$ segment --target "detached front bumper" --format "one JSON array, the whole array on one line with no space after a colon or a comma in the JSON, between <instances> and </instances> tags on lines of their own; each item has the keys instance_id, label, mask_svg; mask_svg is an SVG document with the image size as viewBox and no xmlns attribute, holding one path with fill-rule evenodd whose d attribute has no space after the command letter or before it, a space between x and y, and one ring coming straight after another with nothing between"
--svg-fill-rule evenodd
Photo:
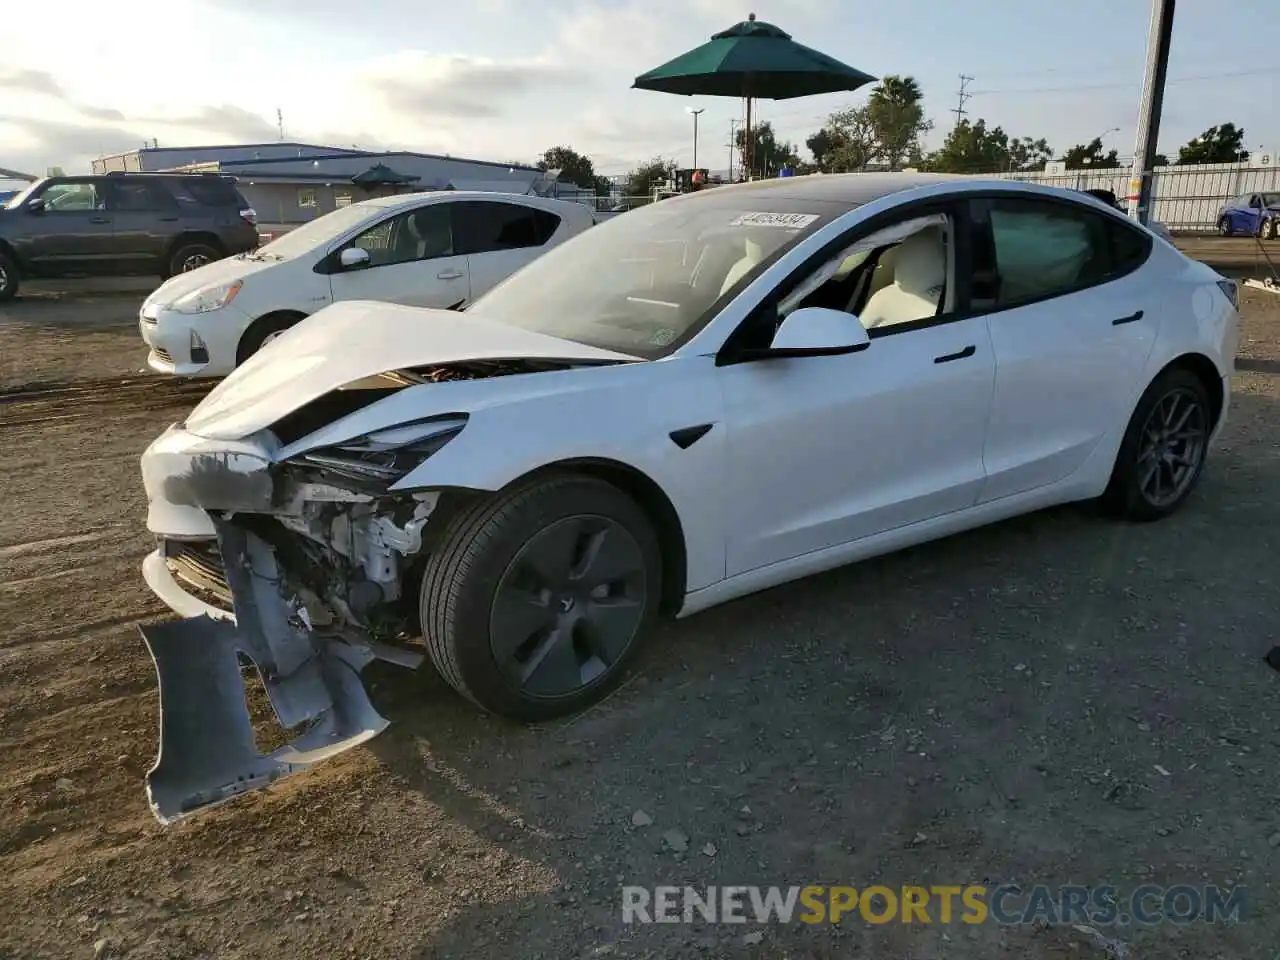
<instances>
[{"instance_id":1,"label":"detached front bumper","mask_svg":"<svg viewBox=\"0 0 1280 960\"><path fill-rule=\"evenodd\" d=\"M160 753L147 778L147 796L156 819L168 824L268 784L373 738L389 724L370 704L358 674L374 658L416 668L422 656L363 641L351 631L315 631L272 545L236 516L270 514L273 496L270 452L254 442L216 443L198 438L175 426L154 442L141 459L149 502L148 525L166 541L143 562L143 576L156 594L185 619L143 626L139 630L154 662L160 686ZM279 724L300 734L286 747L264 754L256 748L242 675L245 660L258 670ZM170 563L186 558L207 583L181 573L181 583ZM215 605L229 595L231 611ZM210 548L210 535L216 539L216 556Z\"/></svg>"}]
</instances>

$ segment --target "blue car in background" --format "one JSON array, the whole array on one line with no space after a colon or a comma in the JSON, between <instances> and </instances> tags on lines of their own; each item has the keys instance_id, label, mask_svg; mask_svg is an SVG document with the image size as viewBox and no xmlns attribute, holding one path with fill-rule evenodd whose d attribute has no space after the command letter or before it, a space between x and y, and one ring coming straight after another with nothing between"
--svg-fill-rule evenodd
<instances>
[{"instance_id":1,"label":"blue car in background","mask_svg":"<svg viewBox=\"0 0 1280 960\"><path fill-rule=\"evenodd\" d=\"M1280 192L1256 192L1233 199L1220 209L1217 226L1221 236L1242 235L1273 239L1280 235Z\"/></svg>"}]
</instances>

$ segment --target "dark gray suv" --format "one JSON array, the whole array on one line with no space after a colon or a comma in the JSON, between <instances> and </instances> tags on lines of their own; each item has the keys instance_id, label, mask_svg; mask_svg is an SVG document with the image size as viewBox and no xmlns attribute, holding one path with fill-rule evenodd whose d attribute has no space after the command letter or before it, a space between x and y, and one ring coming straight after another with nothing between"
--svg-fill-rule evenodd
<instances>
[{"instance_id":1,"label":"dark gray suv","mask_svg":"<svg viewBox=\"0 0 1280 960\"><path fill-rule=\"evenodd\" d=\"M255 214L230 178L212 174L113 173L101 176L61 176L40 180L9 200L0 211L0 301L14 297L22 278L151 275L166 278L221 258L255 249L259 241Z\"/></svg>"}]
</instances>

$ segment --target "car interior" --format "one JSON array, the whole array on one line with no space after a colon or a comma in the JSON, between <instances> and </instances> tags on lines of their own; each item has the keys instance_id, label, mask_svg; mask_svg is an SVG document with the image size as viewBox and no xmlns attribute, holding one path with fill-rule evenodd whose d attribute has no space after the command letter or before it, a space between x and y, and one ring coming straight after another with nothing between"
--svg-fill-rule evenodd
<instances>
[{"instance_id":1,"label":"car interior","mask_svg":"<svg viewBox=\"0 0 1280 960\"><path fill-rule=\"evenodd\" d=\"M916 219L884 229L858 241L826 263L779 304L779 321L799 307L821 307L844 311L856 316L868 331L928 318L953 308L954 284L948 281L954 274L954 253L947 219L941 215Z\"/></svg>"}]
</instances>

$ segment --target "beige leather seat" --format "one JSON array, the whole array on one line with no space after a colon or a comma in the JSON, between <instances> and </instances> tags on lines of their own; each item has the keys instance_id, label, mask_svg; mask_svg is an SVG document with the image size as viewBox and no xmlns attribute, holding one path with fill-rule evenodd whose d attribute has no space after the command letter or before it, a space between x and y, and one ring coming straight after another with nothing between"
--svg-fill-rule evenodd
<instances>
[{"instance_id":1,"label":"beige leather seat","mask_svg":"<svg viewBox=\"0 0 1280 960\"><path fill-rule=\"evenodd\" d=\"M927 229L911 235L903 241L895 253L894 278L892 283L873 294L860 315L861 322L868 329L912 321L933 316L937 313L945 287L947 268L945 247L941 230Z\"/></svg>"},{"instance_id":2,"label":"beige leather seat","mask_svg":"<svg viewBox=\"0 0 1280 960\"><path fill-rule=\"evenodd\" d=\"M723 296L752 269L763 260L763 249L759 244L748 237L744 241L744 256L734 263L728 271L720 289L719 295Z\"/></svg>"}]
</instances>

